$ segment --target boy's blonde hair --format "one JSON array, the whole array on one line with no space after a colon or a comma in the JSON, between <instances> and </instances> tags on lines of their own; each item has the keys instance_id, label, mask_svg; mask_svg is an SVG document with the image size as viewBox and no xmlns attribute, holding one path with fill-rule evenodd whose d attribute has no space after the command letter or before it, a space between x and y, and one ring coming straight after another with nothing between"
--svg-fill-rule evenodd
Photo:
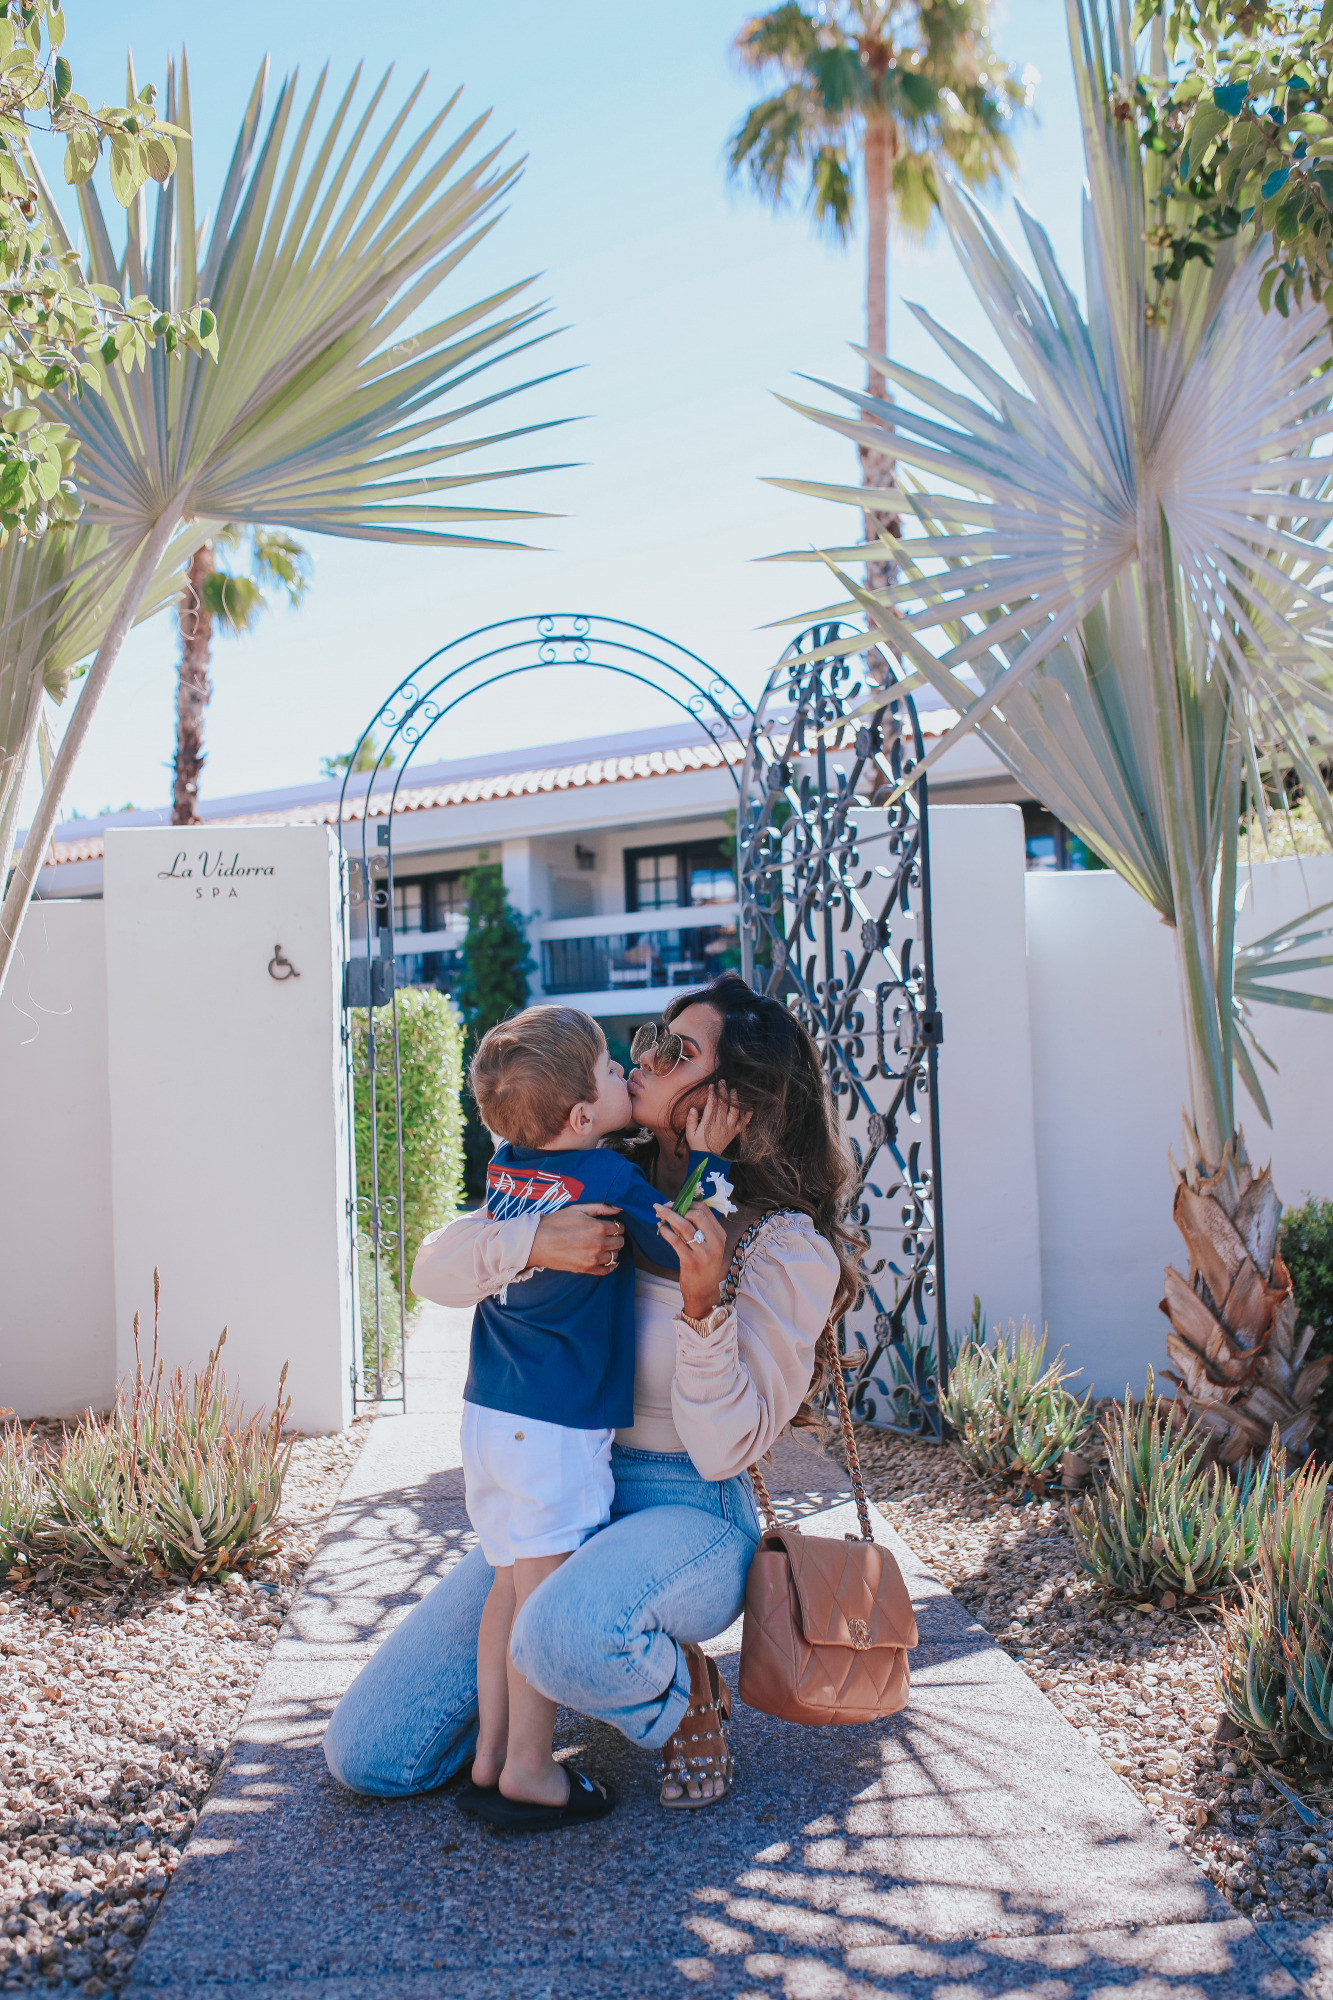
<instances>
[{"instance_id":1,"label":"boy's blonde hair","mask_svg":"<svg viewBox=\"0 0 1333 2000\"><path fill-rule=\"evenodd\" d=\"M487 1129L516 1146L539 1149L559 1133L575 1103L595 1101L598 1091L597 1066L607 1045L602 1030L586 1012L559 1005L535 1006L489 1029L479 1044L469 1068L469 1085Z\"/></svg>"}]
</instances>

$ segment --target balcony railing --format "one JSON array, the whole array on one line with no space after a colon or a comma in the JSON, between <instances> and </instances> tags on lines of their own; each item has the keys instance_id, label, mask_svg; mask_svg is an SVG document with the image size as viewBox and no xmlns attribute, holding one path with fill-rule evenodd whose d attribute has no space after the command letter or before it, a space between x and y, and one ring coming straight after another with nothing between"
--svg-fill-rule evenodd
<instances>
[{"instance_id":1,"label":"balcony railing","mask_svg":"<svg viewBox=\"0 0 1333 2000\"><path fill-rule=\"evenodd\" d=\"M699 985L723 970L739 968L740 958L737 904L668 911L644 912L545 924L540 927L541 979L546 996L625 993Z\"/></svg>"}]
</instances>

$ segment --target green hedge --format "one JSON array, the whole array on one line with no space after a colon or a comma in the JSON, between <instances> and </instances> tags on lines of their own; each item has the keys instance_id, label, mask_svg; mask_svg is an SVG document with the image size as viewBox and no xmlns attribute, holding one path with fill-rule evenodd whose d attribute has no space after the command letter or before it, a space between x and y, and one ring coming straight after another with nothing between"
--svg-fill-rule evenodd
<instances>
[{"instance_id":1,"label":"green hedge","mask_svg":"<svg viewBox=\"0 0 1333 2000\"><path fill-rule=\"evenodd\" d=\"M1315 1331L1309 1358L1333 1354L1333 1201L1309 1197L1301 1206L1288 1209L1283 1218L1280 1237L1281 1254L1291 1274L1299 1332L1312 1325ZM1326 1432L1333 1417L1333 1373L1320 1392L1318 1407Z\"/></svg>"},{"instance_id":2,"label":"green hedge","mask_svg":"<svg viewBox=\"0 0 1333 2000\"><path fill-rule=\"evenodd\" d=\"M451 999L433 988L408 988L396 994L402 1125L404 1207L403 1225L404 1273L408 1281L417 1250L425 1236L452 1220L462 1205L463 1118L461 1099L463 1068L463 1026ZM384 1203L396 1197L392 1011L387 1007L376 1010L376 1117L379 1182L383 1228L393 1228L392 1212L384 1213ZM353 1013L354 1125L359 1196L367 1201L371 1193L370 1091L367 1070L367 1011ZM397 1256L382 1248L381 1257L396 1280Z\"/></svg>"}]
</instances>

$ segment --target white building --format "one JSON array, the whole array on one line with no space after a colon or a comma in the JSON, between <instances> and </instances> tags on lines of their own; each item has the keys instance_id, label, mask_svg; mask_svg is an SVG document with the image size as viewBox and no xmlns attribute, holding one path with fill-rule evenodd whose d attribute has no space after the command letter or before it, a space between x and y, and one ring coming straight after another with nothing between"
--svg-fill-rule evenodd
<instances>
[{"instance_id":1,"label":"white building","mask_svg":"<svg viewBox=\"0 0 1333 2000\"><path fill-rule=\"evenodd\" d=\"M564 999L599 1018L615 1045L627 1042L635 1024L661 1010L673 993L738 963L735 827L739 751L714 743L700 727L680 723L631 733L385 772L371 790L367 778L350 781L347 802L357 817L342 827L345 850L381 856L380 830L392 813L396 981L454 988L467 921L463 881L474 865L499 863L512 906L525 918L533 961L532 996ZM982 742L970 738L943 758L930 783L938 804L1018 802L1023 805L1029 867L1081 866L1079 843L1022 791ZM337 823L339 780L223 799L203 805L205 826L180 832L184 855L224 852L228 826ZM36 891L41 898L101 895L103 831L109 826L161 826L170 820L167 808L67 823L59 829ZM940 708L921 716L926 737L939 735L953 718ZM354 920L353 952L365 953L364 922Z\"/></svg>"}]
</instances>

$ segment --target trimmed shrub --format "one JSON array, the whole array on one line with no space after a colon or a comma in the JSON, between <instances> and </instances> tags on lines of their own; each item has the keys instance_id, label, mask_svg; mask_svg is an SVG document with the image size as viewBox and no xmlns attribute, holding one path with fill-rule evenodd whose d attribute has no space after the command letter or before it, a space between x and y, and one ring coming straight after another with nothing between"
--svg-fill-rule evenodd
<instances>
[{"instance_id":1,"label":"trimmed shrub","mask_svg":"<svg viewBox=\"0 0 1333 2000\"><path fill-rule=\"evenodd\" d=\"M139 1319L135 1317L136 1368L132 1382L122 1383L109 1416L88 1415L62 1438L59 1452L42 1457L17 1425L0 1435L0 1578L21 1589L34 1581L79 1574L182 1576L193 1582L250 1570L275 1551L264 1535L277 1512L291 1446L282 1442L282 1427L291 1403L283 1398L287 1369L283 1366L273 1414L246 1416L235 1393L229 1393L220 1363L225 1330L201 1374L187 1379L178 1369L167 1383L158 1355L159 1280L154 1272L154 1353L146 1374L139 1362Z\"/></svg>"},{"instance_id":2,"label":"trimmed shrub","mask_svg":"<svg viewBox=\"0 0 1333 2000\"><path fill-rule=\"evenodd\" d=\"M961 1347L940 1406L954 1430L959 1453L983 1477L1000 1477L1040 1493L1052 1479L1058 1479L1066 1452L1074 1449L1090 1428L1087 1413L1091 1391L1080 1400L1063 1385L1073 1377L1060 1367L1060 1355L1044 1366L1046 1342L1025 1319L1017 1329L1011 1324L1006 1336L996 1327L991 1343L971 1337Z\"/></svg>"},{"instance_id":3,"label":"trimmed shrub","mask_svg":"<svg viewBox=\"0 0 1333 2000\"><path fill-rule=\"evenodd\" d=\"M1298 1334L1313 1325L1314 1334L1307 1360L1333 1354L1333 1201L1309 1197L1301 1206L1288 1209L1283 1218L1279 1241L1280 1252L1291 1276L1296 1309ZM1317 1398L1321 1425L1327 1433L1333 1416L1333 1374L1329 1376Z\"/></svg>"},{"instance_id":4,"label":"trimmed shrub","mask_svg":"<svg viewBox=\"0 0 1333 2000\"><path fill-rule=\"evenodd\" d=\"M1203 1599L1235 1586L1253 1574L1268 1486L1267 1460L1257 1474L1250 1467L1236 1480L1209 1460L1210 1440L1200 1427L1173 1424L1169 1411L1159 1401L1150 1369L1143 1402L1136 1410L1127 1394L1099 1426L1106 1451L1105 1479L1070 1507L1070 1524L1081 1566L1106 1592L1142 1601L1150 1596Z\"/></svg>"},{"instance_id":5,"label":"trimmed shrub","mask_svg":"<svg viewBox=\"0 0 1333 2000\"><path fill-rule=\"evenodd\" d=\"M463 1027L451 999L433 988L405 988L396 994L393 1008L377 1009L375 1101L381 1231L380 1236L381 1285L387 1272L397 1288L399 1228L402 1232L404 1281L408 1281L417 1250L425 1236L453 1220L462 1203L462 1090ZM352 1016L355 1146L358 1199L368 1207L372 1190L367 1010L355 1010ZM392 1044L396 1011L403 1157L403 1217L397 1217L396 1126Z\"/></svg>"},{"instance_id":6,"label":"trimmed shrub","mask_svg":"<svg viewBox=\"0 0 1333 2000\"><path fill-rule=\"evenodd\" d=\"M403 1317L402 1304L396 1281L396 1253L393 1259L393 1269L385 1254L378 1259L380 1334L380 1357L382 1370L398 1370L401 1364ZM376 1263L369 1234L360 1230L356 1242L363 1376L368 1384L373 1384L375 1368Z\"/></svg>"}]
</instances>

